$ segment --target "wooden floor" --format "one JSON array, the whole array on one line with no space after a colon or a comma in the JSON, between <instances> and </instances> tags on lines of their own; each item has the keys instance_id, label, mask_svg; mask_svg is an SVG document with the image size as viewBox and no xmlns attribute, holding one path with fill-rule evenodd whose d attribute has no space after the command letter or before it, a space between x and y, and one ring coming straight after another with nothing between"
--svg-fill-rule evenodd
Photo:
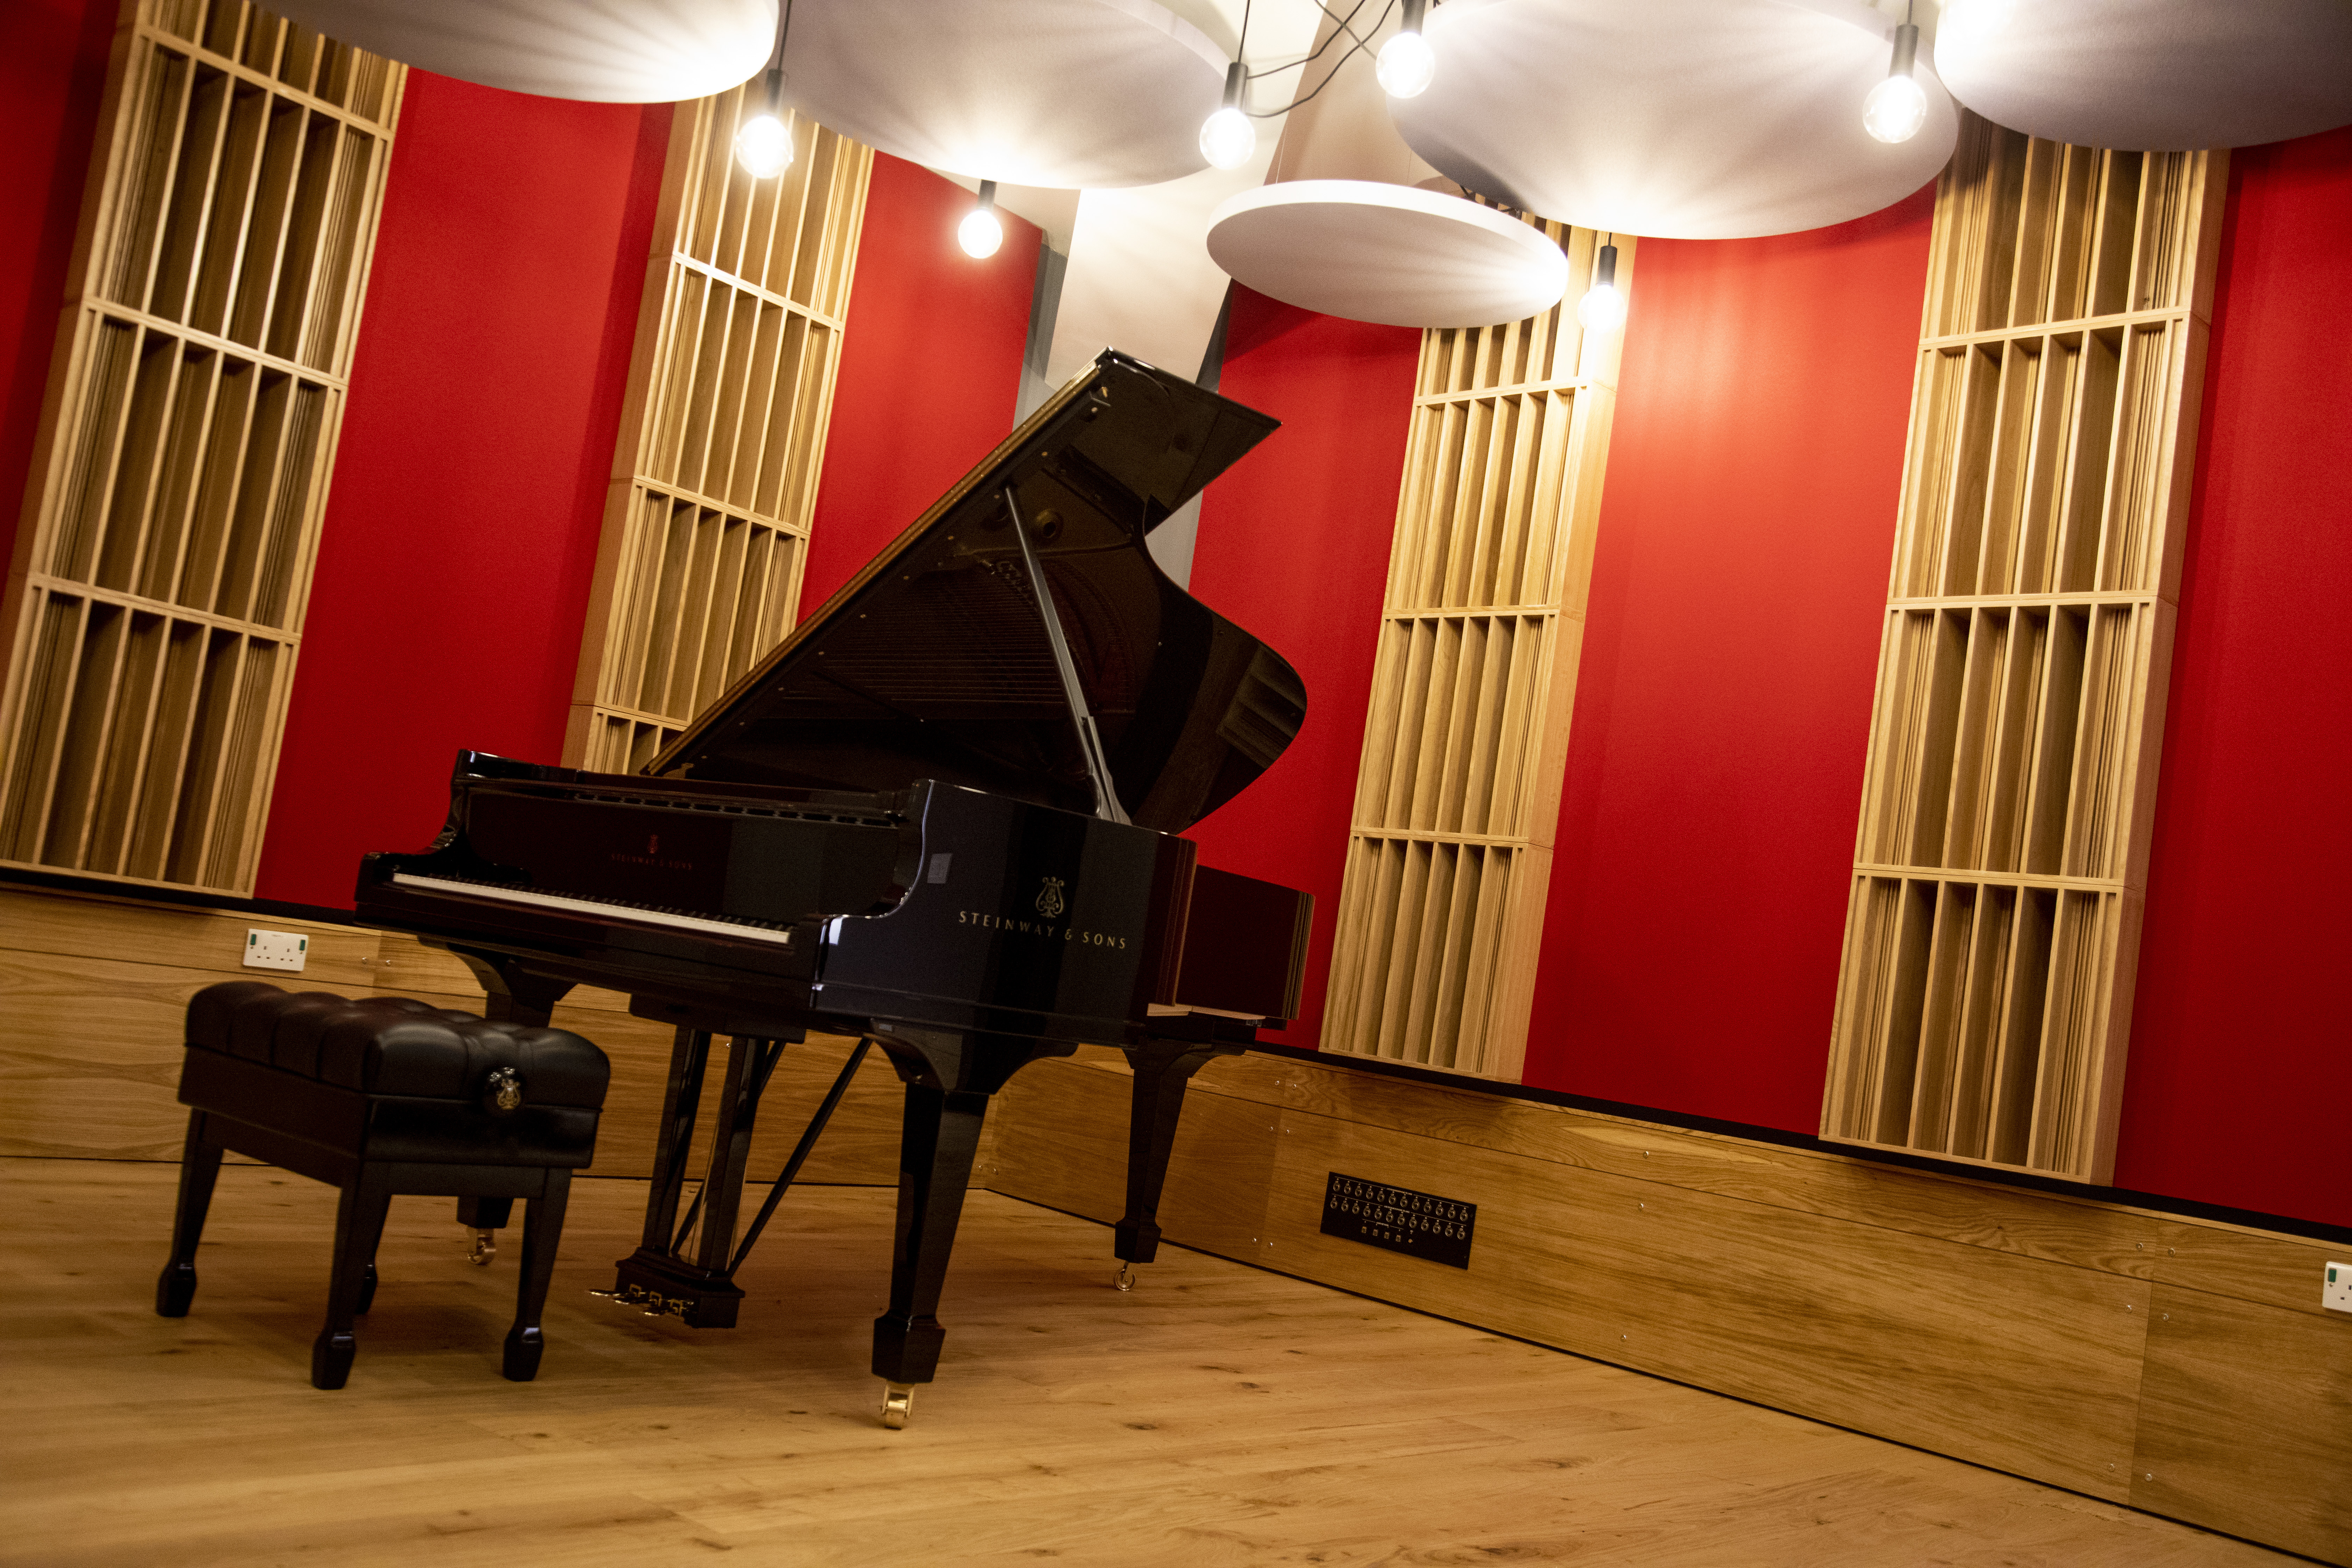
<instances>
[{"instance_id":1,"label":"wooden floor","mask_svg":"<svg viewBox=\"0 0 2352 1568\"><path fill-rule=\"evenodd\" d=\"M149 1163L2 1161L0 1562L37 1564L669 1564L713 1560L801 1565L975 1563L1424 1564L1504 1562L1885 1568L1924 1564L2145 1568L2297 1561L2127 1510L1244 1267L1171 1248L1131 1295L1111 1289L1107 1228L992 1194L971 1198L948 1290L946 1360L903 1433L879 1427L866 1338L886 1284L892 1193L841 1186L795 1191L750 1267L742 1328L698 1333L591 1300L633 1237L642 1183L593 1179L576 1186L540 1382L510 1385L495 1371L514 1278L509 1257L486 1271L465 1265L446 1200L397 1200L351 1386L330 1394L307 1386L307 1352L320 1312L334 1194L265 1167L225 1170L190 1318L151 1314L176 1167Z\"/></svg>"}]
</instances>

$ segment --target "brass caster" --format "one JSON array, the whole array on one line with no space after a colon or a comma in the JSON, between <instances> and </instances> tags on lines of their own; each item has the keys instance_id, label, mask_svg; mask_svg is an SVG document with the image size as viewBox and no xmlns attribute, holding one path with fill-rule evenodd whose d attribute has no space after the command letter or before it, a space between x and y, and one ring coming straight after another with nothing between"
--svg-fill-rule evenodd
<instances>
[{"instance_id":1,"label":"brass caster","mask_svg":"<svg viewBox=\"0 0 2352 1568\"><path fill-rule=\"evenodd\" d=\"M478 1266L486 1267L492 1263L498 1252L496 1232L491 1228L467 1227L471 1239L467 1255L468 1260Z\"/></svg>"},{"instance_id":2,"label":"brass caster","mask_svg":"<svg viewBox=\"0 0 2352 1568\"><path fill-rule=\"evenodd\" d=\"M1115 1281L1116 1289L1122 1292L1131 1291L1138 1279L1131 1263L1122 1262Z\"/></svg>"},{"instance_id":3,"label":"brass caster","mask_svg":"<svg viewBox=\"0 0 2352 1568\"><path fill-rule=\"evenodd\" d=\"M913 1390L912 1386L886 1383L881 1415L883 1424L887 1429L898 1430L905 1427L910 1416Z\"/></svg>"}]
</instances>

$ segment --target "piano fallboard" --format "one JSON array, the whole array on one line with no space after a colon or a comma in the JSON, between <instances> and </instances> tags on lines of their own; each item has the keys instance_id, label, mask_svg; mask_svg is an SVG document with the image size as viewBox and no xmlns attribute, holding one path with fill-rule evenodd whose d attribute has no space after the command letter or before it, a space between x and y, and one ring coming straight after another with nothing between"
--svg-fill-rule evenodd
<instances>
[{"instance_id":1,"label":"piano fallboard","mask_svg":"<svg viewBox=\"0 0 2352 1568\"><path fill-rule=\"evenodd\" d=\"M741 786L666 783L535 767L530 778L501 776L500 760L467 753L454 786L449 842L425 855L373 855L364 862L357 903L366 918L463 951L499 954L531 973L629 991L645 1016L739 1033L864 1032L876 1016L922 1026L1110 1044L1130 1037L1155 1005L1172 1005L1194 858L1187 839L927 780L904 792L818 802L747 799ZM795 868L762 880L782 856Z\"/></svg>"}]
</instances>

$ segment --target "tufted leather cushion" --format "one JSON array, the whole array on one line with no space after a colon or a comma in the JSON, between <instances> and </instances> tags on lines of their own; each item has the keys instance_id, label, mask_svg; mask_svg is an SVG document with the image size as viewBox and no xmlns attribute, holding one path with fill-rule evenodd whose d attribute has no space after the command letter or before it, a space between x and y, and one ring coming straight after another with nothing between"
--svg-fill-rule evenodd
<instances>
[{"instance_id":1,"label":"tufted leather cushion","mask_svg":"<svg viewBox=\"0 0 2352 1568\"><path fill-rule=\"evenodd\" d=\"M185 1103L360 1159L426 1163L583 1166L592 1160L595 1128L609 1080L609 1060L594 1044L568 1031L499 1024L404 997L345 998L324 993L288 993L268 983L237 980L208 986L190 1000L181 1099ZM499 1107L492 1075L503 1068L520 1079L520 1105Z\"/></svg>"},{"instance_id":2,"label":"tufted leather cushion","mask_svg":"<svg viewBox=\"0 0 2352 1568\"><path fill-rule=\"evenodd\" d=\"M436 1009L415 998L383 996L352 1000L324 993L289 994L266 982L240 981L217 984L196 994L188 1006L187 1044L217 1050L367 1094L473 1100L492 1068L510 1066L521 1074L530 1103L600 1108L609 1081L609 1062L597 1046L569 1031L494 1023L467 1013Z\"/></svg>"}]
</instances>

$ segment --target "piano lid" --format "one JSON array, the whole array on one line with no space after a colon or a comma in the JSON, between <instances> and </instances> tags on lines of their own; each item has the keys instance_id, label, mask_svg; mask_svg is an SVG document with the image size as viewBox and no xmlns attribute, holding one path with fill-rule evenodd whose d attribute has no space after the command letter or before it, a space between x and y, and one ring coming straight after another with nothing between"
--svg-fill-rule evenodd
<instances>
[{"instance_id":1,"label":"piano lid","mask_svg":"<svg viewBox=\"0 0 2352 1568\"><path fill-rule=\"evenodd\" d=\"M1294 668L1265 644L1193 599L1161 572L1146 549L1145 534L1277 426L1272 419L1130 357L1106 350L693 723L645 770L719 782L883 791L929 777L1078 812L1097 809L1087 763L1012 519L1018 510L1041 566L1122 805L1136 824L1179 832L1245 787L1285 750L1305 716L1305 690Z\"/></svg>"}]
</instances>

